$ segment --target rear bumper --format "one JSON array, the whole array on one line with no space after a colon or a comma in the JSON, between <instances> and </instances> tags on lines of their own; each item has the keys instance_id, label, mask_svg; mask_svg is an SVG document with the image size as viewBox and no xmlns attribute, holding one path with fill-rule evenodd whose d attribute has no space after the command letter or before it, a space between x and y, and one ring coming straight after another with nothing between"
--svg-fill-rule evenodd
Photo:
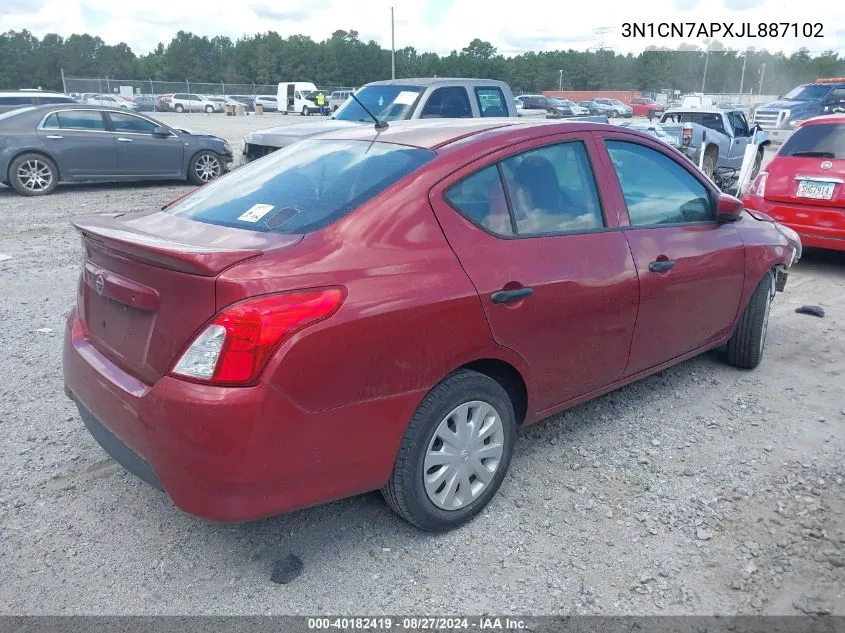
<instances>
[{"instance_id":1,"label":"rear bumper","mask_svg":"<svg viewBox=\"0 0 845 633\"><path fill-rule=\"evenodd\" d=\"M802 247L820 248L832 250L845 251L845 208L827 207L815 207L811 205L798 204L769 201L755 196L746 196L742 199L746 206L769 215L776 221L790 228L800 235Z\"/></svg>"},{"instance_id":2,"label":"rear bumper","mask_svg":"<svg viewBox=\"0 0 845 633\"><path fill-rule=\"evenodd\" d=\"M86 339L75 310L68 319L63 352L65 391L75 401L88 431L115 460L142 479L166 492L182 511L206 519L231 522L253 520L378 489L388 480L405 427L423 394L407 394L320 412L305 412L269 384L243 388L212 387L164 377L149 386L126 373L97 351Z\"/></svg>"}]
</instances>

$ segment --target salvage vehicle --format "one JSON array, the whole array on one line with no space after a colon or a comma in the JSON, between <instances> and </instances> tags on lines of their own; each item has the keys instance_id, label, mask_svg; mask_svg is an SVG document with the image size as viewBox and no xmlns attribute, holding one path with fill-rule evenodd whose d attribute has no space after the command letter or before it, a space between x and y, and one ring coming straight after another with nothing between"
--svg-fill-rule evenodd
<instances>
[{"instance_id":1,"label":"salvage vehicle","mask_svg":"<svg viewBox=\"0 0 845 633\"><path fill-rule=\"evenodd\" d=\"M652 99L643 97L632 98L630 105L634 117L647 117L650 122L653 118L658 117L666 110L665 105L659 103Z\"/></svg>"},{"instance_id":2,"label":"salvage vehicle","mask_svg":"<svg viewBox=\"0 0 845 633\"><path fill-rule=\"evenodd\" d=\"M310 82L280 82L277 89L276 104L277 110L285 114L294 113L298 113L304 116L319 112L319 108L312 96L318 91L316 85Z\"/></svg>"},{"instance_id":3,"label":"salvage vehicle","mask_svg":"<svg viewBox=\"0 0 845 633\"><path fill-rule=\"evenodd\" d=\"M752 180L760 170L764 154L764 148L771 143L767 135L755 126L749 125L744 113L740 110L726 110L711 106L703 107L681 107L668 109L661 118L660 123L665 132L678 138L680 150L695 163L700 165L707 176L720 182L726 188L734 180L742 164L746 148L751 143L756 143L758 150L751 174Z\"/></svg>"},{"instance_id":4,"label":"salvage vehicle","mask_svg":"<svg viewBox=\"0 0 845 633\"><path fill-rule=\"evenodd\" d=\"M250 132L243 139L242 152L245 163L259 158L302 139L332 130L368 126L372 123L371 113L386 122L408 119L486 117L518 116L510 88L503 82L491 80L432 78L379 81L367 84L358 90L329 117L315 122L283 126ZM284 84L287 91L294 84Z\"/></svg>"},{"instance_id":5,"label":"salvage vehicle","mask_svg":"<svg viewBox=\"0 0 845 633\"><path fill-rule=\"evenodd\" d=\"M223 104L209 99L199 94L185 93L174 93L171 98L168 105L168 108L178 113L187 112L204 112L209 114L223 112L224 110Z\"/></svg>"},{"instance_id":6,"label":"salvage vehicle","mask_svg":"<svg viewBox=\"0 0 845 633\"><path fill-rule=\"evenodd\" d=\"M746 207L766 214L797 232L805 246L845 251L845 114L819 116L800 122L793 133L779 149L775 157L758 176L743 199Z\"/></svg>"},{"instance_id":7,"label":"salvage vehicle","mask_svg":"<svg viewBox=\"0 0 845 633\"><path fill-rule=\"evenodd\" d=\"M609 112L608 116L615 117L629 118L633 116L633 109L629 106L618 99L602 98L597 98L593 100L596 104L603 105L609 108Z\"/></svg>"},{"instance_id":8,"label":"salvage vehicle","mask_svg":"<svg viewBox=\"0 0 845 633\"><path fill-rule=\"evenodd\" d=\"M624 121L613 124L619 127L641 131L652 136L673 147L680 150L682 148L680 140L678 136L666 132L661 125L655 122L644 123L632 121Z\"/></svg>"},{"instance_id":9,"label":"salvage vehicle","mask_svg":"<svg viewBox=\"0 0 845 633\"><path fill-rule=\"evenodd\" d=\"M63 355L65 389L93 437L124 467L166 492L181 510L210 520L247 521L379 489L392 510L423 530L442 531L464 524L491 502L509 467L518 429L724 344L727 363L752 369L763 359L772 299L785 285L789 268L802 254L797 234L720 192L685 156L646 134L604 124L511 118L420 120L350 127L301 141L212 182L160 209L113 215L75 216L71 221L82 236L84 254L75 307L68 316Z\"/></svg>"},{"instance_id":10,"label":"salvage vehicle","mask_svg":"<svg viewBox=\"0 0 845 633\"><path fill-rule=\"evenodd\" d=\"M26 197L51 194L60 182L95 182L186 179L197 186L218 178L227 170L233 159L232 149L226 141L213 135L167 126L150 117L121 110L81 105L56 105L23 108L0 115L0 181Z\"/></svg>"},{"instance_id":11,"label":"salvage vehicle","mask_svg":"<svg viewBox=\"0 0 845 633\"><path fill-rule=\"evenodd\" d=\"M777 101L760 106L755 110L753 122L762 128L775 142L783 142L789 137L794 129L804 120L824 114L845 111L845 77L837 78L818 78L815 83L797 86Z\"/></svg>"},{"instance_id":12,"label":"salvage vehicle","mask_svg":"<svg viewBox=\"0 0 845 633\"><path fill-rule=\"evenodd\" d=\"M72 104L77 102L70 96L59 93L45 92L37 90L24 90L22 91L0 91L0 113L14 110L28 106L55 104Z\"/></svg>"},{"instance_id":13,"label":"salvage vehicle","mask_svg":"<svg viewBox=\"0 0 845 633\"><path fill-rule=\"evenodd\" d=\"M85 104L90 105L122 109L136 111L140 110L139 105L118 94L100 94L90 97L85 100Z\"/></svg>"}]
</instances>

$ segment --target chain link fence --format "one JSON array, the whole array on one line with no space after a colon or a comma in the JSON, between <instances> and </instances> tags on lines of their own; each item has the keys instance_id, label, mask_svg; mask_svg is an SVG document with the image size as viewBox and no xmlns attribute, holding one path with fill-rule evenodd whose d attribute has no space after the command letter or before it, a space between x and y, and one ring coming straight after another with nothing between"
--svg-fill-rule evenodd
<instances>
[{"instance_id":1,"label":"chain link fence","mask_svg":"<svg viewBox=\"0 0 845 633\"><path fill-rule=\"evenodd\" d=\"M177 82L156 81L151 79L122 79L106 77L77 77L62 75L63 92L71 95L120 94L124 96L147 95L157 96L178 93L188 93L204 95L247 96L255 97L261 95L276 96L278 84L235 83L217 82L192 82L188 80ZM351 89L340 86L318 86L318 90L329 93L336 90Z\"/></svg>"}]
</instances>

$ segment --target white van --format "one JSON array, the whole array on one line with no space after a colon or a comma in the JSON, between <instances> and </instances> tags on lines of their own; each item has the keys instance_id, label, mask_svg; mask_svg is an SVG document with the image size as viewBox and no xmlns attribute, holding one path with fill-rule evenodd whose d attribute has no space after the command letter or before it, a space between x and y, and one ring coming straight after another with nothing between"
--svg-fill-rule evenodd
<instances>
[{"instance_id":1,"label":"white van","mask_svg":"<svg viewBox=\"0 0 845 633\"><path fill-rule=\"evenodd\" d=\"M308 82L283 82L278 84L278 91L277 95L279 112L280 111L286 114L293 112L299 113L304 116L319 112L319 108L313 100L305 97L318 91L315 84Z\"/></svg>"}]
</instances>

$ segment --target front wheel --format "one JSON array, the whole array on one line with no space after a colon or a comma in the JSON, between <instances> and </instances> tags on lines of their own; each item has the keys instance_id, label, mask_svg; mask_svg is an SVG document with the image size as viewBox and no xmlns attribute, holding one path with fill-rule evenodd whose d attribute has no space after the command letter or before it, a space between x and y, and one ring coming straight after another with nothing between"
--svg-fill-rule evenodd
<instances>
[{"instance_id":1,"label":"front wheel","mask_svg":"<svg viewBox=\"0 0 845 633\"><path fill-rule=\"evenodd\" d=\"M184 107L180 104L176 104L174 108L175 112L180 113L184 112Z\"/></svg>"},{"instance_id":2,"label":"front wheel","mask_svg":"<svg viewBox=\"0 0 845 633\"><path fill-rule=\"evenodd\" d=\"M757 367L762 359L767 334L771 305L776 292L775 277L772 271L768 271L758 285L741 317L734 333L727 343L727 362L736 367L746 369L753 369Z\"/></svg>"},{"instance_id":3,"label":"front wheel","mask_svg":"<svg viewBox=\"0 0 845 633\"><path fill-rule=\"evenodd\" d=\"M302 113L301 111L301 116L309 116L310 114L310 112L307 106L303 106Z\"/></svg>"},{"instance_id":4,"label":"front wheel","mask_svg":"<svg viewBox=\"0 0 845 633\"><path fill-rule=\"evenodd\" d=\"M716 160L712 154L706 154L702 162L702 170L709 179L713 180L715 171Z\"/></svg>"},{"instance_id":5,"label":"front wheel","mask_svg":"<svg viewBox=\"0 0 845 633\"><path fill-rule=\"evenodd\" d=\"M220 177L223 172L223 166L220 157L215 151L205 150L196 154L191 160L188 171L188 178L190 182L196 185L202 185L212 181Z\"/></svg>"},{"instance_id":6,"label":"front wheel","mask_svg":"<svg viewBox=\"0 0 845 633\"><path fill-rule=\"evenodd\" d=\"M481 511L495 495L509 467L516 435L515 417L512 403L503 387L490 377L473 371L460 370L447 377L424 398L412 418L398 452L392 475L382 493L389 506L401 517L423 530L435 532L450 530L468 521Z\"/></svg>"},{"instance_id":7,"label":"front wheel","mask_svg":"<svg viewBox=\"0 0 845 633\"><path fill-rule=\"evenodd\" d=\"M210 114L214 112L214 107L212 106L206 106L205 108L205 112Z\"/></svg>"}]
</instances>

